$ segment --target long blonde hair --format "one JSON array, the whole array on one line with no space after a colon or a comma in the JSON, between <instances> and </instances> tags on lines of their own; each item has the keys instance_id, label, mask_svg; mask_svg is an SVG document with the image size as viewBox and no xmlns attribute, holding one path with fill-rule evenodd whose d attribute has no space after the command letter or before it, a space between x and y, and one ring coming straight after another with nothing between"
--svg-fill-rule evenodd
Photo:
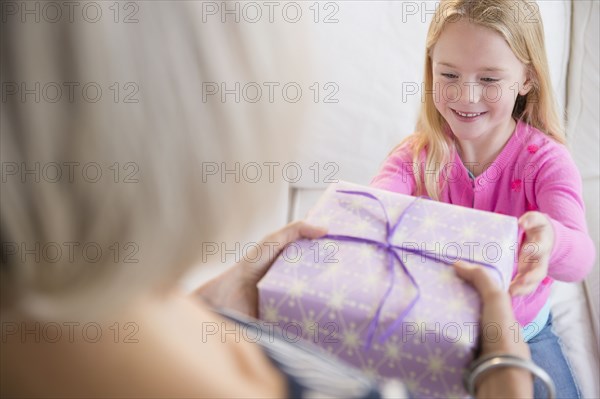
<instances>
[{"instance_id":1,"label":"long blonde hair","mask_svg":"<svg viewBox=\"0 0 600 399\"><path fill-rule=\"evenodd\" d=\"M415 133L399 144L409 143L413 150L413 165L421 165L422 151L426 152L424 169L433 172L425 174L417 170L417 195L427 195L437 200L445 183L441 171L448 164L455 145L450 135L446 131L446 122L435 106L432 95L433 85L432 62L431 56L433 48L441 34L446 22L466 18L471 22L491 29L502 35L516 56L528 69L528 74L532 84L531 89L525 96L518 95L513 112L513 117L522 120L543 132L561 144L566 143L563 121L559 116L558 108L551 84L544 40L544 32L541 19L538 14L526 23L515 17L517 11L522 16L531 14L538 5L531 0L441 0L428 30L424 70L424 98L417 121Z\"/></svg>"}]
</instances>

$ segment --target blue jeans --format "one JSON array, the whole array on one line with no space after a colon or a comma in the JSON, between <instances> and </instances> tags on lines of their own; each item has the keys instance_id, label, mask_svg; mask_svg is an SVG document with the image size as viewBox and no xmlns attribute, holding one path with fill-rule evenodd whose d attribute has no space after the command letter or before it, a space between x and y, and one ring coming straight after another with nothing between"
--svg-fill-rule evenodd
<instances>
[{"instance_id":1,"label":"blue jeans","mask_svg":"<svg viewBox=\"0 0 600 399\"><path fill-rule=\"evenodd\" d=\"M561 341L555 333L552 327L552 315L550 315L547 323L537 335L528 342L533 361L547 372L555 383L558 399L577 399L581 398L580 391L574 377L570 366L562 350ZM534 398L548 398L544 384L537 378L534 383Z\"/></svg>"}]
</instances>

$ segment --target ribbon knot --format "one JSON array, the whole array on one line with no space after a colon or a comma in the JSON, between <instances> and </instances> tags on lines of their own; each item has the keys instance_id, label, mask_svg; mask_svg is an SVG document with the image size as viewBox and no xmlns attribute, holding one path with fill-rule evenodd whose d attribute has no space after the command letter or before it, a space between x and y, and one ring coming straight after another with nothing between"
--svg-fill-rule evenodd
<instances>
[{"instance_id":1,"label":"ribbon knot","mask_svg":"<svg viewBox=\"0 0 600 399\"><path fill-rule=\"evenodd\" d=\"M386 237L385 241L379 241L365 238L343 235L328 234L321 239L327 238L331 239L361 243L371 244L383 249L387 252L387 270L390 275L390 281L386 290L375 312L373 319L369 325L365 347L368 351L371 345L381 317L382 308L390 295L395 283L396 275L394 259L399 264L404 273L408 278L416 291L415 294L407 306L396 318L396 319L386 330L380 338L380 343L385 341L400 325L406 316L413 308L420 298L421 294L420 287L404 262L397 252L399 250L416 255L420 255L425 258L450 265L455 262L444 259L433 252L392 244L392 238L396 229L400 224L407 213L416 203L424 197L418 197L407 206L402 212L393 226L390 226L390 221L384 204L375 196L367 192L346 190L336 190L336 192L344 194L363 196L376 201L380 206L383 211L386 229ZM479 261L469 260L469 261L492 269L499 275L500 281L503 281L500 271L495 267Z\"/></svg>"}]
</instances>

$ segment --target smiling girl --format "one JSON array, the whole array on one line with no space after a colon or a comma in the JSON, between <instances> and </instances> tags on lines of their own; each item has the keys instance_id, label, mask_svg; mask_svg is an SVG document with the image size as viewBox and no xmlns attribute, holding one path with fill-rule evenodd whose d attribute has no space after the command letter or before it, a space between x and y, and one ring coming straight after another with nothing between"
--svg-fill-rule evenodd
<instances>
[{"instance_id":1,"label":"smiling girl","mask_svg":"<svg viewBox=\"0 0 600 399\"><path fill-rule=\"evenodd\" d=\"M426 195L435 200L518 217L524 236L520 245L510 288L516 317L525 332L534 361L551 375L557 386L557 397L578 398L580 393L558 339L553 330L548 298L553 280L581 281L590 270L595 257L595 249L586 227L580 175L565 145L566 140L550 83L542 23L538 15L531 15L538 5L531 1L509 0L441 1L428 32L426 50L424 97L415 132L394 149L371 184L376 187L410 195ZM536 380L535 397L544 397L543 387Z\"/></svg>"}]
</instances>

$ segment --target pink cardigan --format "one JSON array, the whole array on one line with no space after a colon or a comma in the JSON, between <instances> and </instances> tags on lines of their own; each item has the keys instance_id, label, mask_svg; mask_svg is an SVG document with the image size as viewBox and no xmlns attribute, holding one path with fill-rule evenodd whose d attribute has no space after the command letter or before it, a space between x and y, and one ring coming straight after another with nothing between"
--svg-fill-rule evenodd
<instances>
[{"instance_id":1,"label":"pink cardigan","mask_svg":"<svg viewBox=\"0 0 600 399\"><path fill-rule=\"evenodd\" d=\"M571 282L582 280L590 271L595 259L595 247L587 232L582 194L581 177L566 147L557 143L541 132L522 121L518 121L515 131L495 161L472 181L456 150L453 156L455 160L444 169L448 182L439 196L443 202L519 217L529 210L536 210L549 216L555 233L555 243L551 256L548 275L532 294L513 298L513 306L518 321L523 326L532 321L547 301L553 279ZM371 182L371 186L413 196L416 185L411 153L409 145L403 145L395 150L386 160L381 169ZM423 171L424 155L417 170Z\"/></svg>"}]
</instances>

